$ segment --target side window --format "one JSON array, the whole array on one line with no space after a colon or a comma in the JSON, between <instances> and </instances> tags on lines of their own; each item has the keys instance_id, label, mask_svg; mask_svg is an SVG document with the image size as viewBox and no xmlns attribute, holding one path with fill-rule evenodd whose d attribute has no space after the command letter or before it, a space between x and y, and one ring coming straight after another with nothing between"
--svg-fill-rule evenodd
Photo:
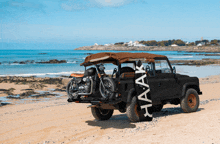
<instances>
[{"instance_id":1,"label":"side window","mask_svg":"<svg viewBox=\"0 0 220 144\"><path fill-rule=\"evenodd\" d=\"M135 67L133 63L122 63L121 65L122 69L124 67L129 67L133 69L135 69Z\"/></svg>"},{"instance_id":2,"label":"side window","mask_svg":"<svg viewBox=\"0 0 220 144\"><path fill-rule=\"evenodd\" d=\"M167 60L155 60L155 69L156 73L171 73L171 70L168 64Z\"/></svg>"},{"instance_id":3,"label":"side window","mask_svg":"<svg viewBox=\"0 0 220 144\"><path fill-rule=\"evenodd\" d=\"M144 68L145 70L148 74L148 76L153 76L154 75L153 70L153 63L143 63Z\"/></svg>"}]
</instances>

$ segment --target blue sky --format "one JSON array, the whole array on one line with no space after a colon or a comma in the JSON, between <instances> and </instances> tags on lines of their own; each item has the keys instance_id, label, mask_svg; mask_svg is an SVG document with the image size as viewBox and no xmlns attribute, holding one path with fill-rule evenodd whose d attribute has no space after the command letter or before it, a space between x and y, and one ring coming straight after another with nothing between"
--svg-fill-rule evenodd
<instances>
[{"instance_id":1,"label":"blue sky","mask_svg":"<svg viewBox=\"0 0 220 144\"><path fill-rule=\"evenodd\" d=\"M30 0L0 0L0 17L1 23L0 27L1 33L0 38L0 42L35 43L58 43L75 44L79 43L87 45L96 43L100 44L117 42L135 40L157 40L180 39L187 41L193 41L201 38L208 39L220 39L220 0L214 0L210 1L204 0L153 0L91 0L40 0L36 1Z\"/></svg>"}]
</instances>

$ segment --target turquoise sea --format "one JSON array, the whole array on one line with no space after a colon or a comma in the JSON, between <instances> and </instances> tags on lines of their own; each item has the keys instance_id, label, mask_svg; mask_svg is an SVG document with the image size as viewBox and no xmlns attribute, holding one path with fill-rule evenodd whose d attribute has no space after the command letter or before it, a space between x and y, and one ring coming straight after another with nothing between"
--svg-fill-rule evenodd
<instances>
[{"instance_id":1,"label":"turquoise sea","mask_svg":"<svg viewBox=\"0 0 220 144\"><path fill-rule=\"evenodd\" d=\"M26 76L49 77L58 77L62 75L68 76L74 72L82 73L85 68L79 65L84 61L85 57L93 53L106 52L106 51L93 51L75 50L71 49L65 50L56 50L58 49L52 50L53 49L46 50L40 49L42 50L21 50L17 49L15 50L0 50L0 76ZM215 59L219 59L220 56L204 56L208 53L196 52L172 51L126 51L129 52L142 52L147 53L145 52L156 54L165 55L171 60L201 60L206 58ZM174 65L176 68L178 73L186 74L192 76L204 77L212 75L216 75L220 74L220 66L216 65L202 66L198 67L194 66L184 66ZM68 63L54 64L41 64L36 62L48 61L53 59L62 60L66 60ZM110 65L106 65L106 73L112 73L114 66ZM121 51L107 51L109 52L123 52ZM21 62L25 62L25 64L18 64Z\"/></svg>"}]
</instances>

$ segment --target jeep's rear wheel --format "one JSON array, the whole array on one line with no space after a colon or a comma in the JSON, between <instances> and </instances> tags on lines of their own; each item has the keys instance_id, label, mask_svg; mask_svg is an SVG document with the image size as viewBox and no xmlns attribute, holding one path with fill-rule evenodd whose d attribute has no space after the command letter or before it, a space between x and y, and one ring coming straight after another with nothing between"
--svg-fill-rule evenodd
<instances>
[{"instance_id":1,"label":"jeep's rear wheel","mask_svg":"<svg viewBox=\"0 0 220 144\"><path fill-rule=\"evenodd\" d=\"M127 106L126 113L128 117L130 120L130 121L134 122L138 122L142 120L143 120L144 116L145 115L141 114L141 110L139 106L138 107L137 98L134 96L131 101L130 105Z\"/></svg>"},{"instance_id":2,"label":"jeep's rear wheel","mask_svg":"<svg viewBox=\"0 0 220 144\"><path fill-rule=\"evenodd\" d=\"M188 113L197 111L197 110L199 106L199 98L198 94L196 90L191 88L192 89L188 89L186 92L185 97L182 98L180 102L181 107L184 112Z\"/></svg>"},{"instance_id":3,"label":"jeep's rear wheel","mask_svg":"<svg viewBox=\"0 0 220 144\"><path fill-rule=\"evenodd\" d=\"M110 119L113 114L113 111L115 110L108 109L104 109L93 107L92 106L91 110L93 117L98 120L106 120Z\"/></svg>"}]
</instances>

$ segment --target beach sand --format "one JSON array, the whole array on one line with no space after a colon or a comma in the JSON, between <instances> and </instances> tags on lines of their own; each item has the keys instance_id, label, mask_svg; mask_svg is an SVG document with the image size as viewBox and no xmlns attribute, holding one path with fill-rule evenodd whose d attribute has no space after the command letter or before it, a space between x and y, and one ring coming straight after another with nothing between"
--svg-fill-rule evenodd
<instances>
[{"instance_id":1,"label":"beach sand","mask_svg":"<svg viewBox=\"0 0 220 144\"><path fill-rule=\"evenodd\" d=\"M43 99L36 101L29 101L17 104L13 104L2 106L0 108L0 143L71 143L117 143L152 143L150 144L167 143L171 144L174 143L213 143L217 144L220 143L220 75L200 79L200 88L204 95L200 95L200 105L198 111L193 113L184 113L178 105L165 105L161 112L154 113L154 118L152 122L145 122L131 123L128 119L125 113L120 113L119 111L115 110L111 119L106 121L96 121L91 114L91 109L87 108L87 104L68 103L65 92L60 92L64 95L60 97L52 97L49 99ZM14 83L0 83L1 89L15 88L14 93L18 94L23 92L23 89L27 89L31 88L28 84L18 85ZM43 90L50 88L56 89L57 85L48 85ZM2 93L1 96L6 95Z\"/></svg>"}]
</instances>

